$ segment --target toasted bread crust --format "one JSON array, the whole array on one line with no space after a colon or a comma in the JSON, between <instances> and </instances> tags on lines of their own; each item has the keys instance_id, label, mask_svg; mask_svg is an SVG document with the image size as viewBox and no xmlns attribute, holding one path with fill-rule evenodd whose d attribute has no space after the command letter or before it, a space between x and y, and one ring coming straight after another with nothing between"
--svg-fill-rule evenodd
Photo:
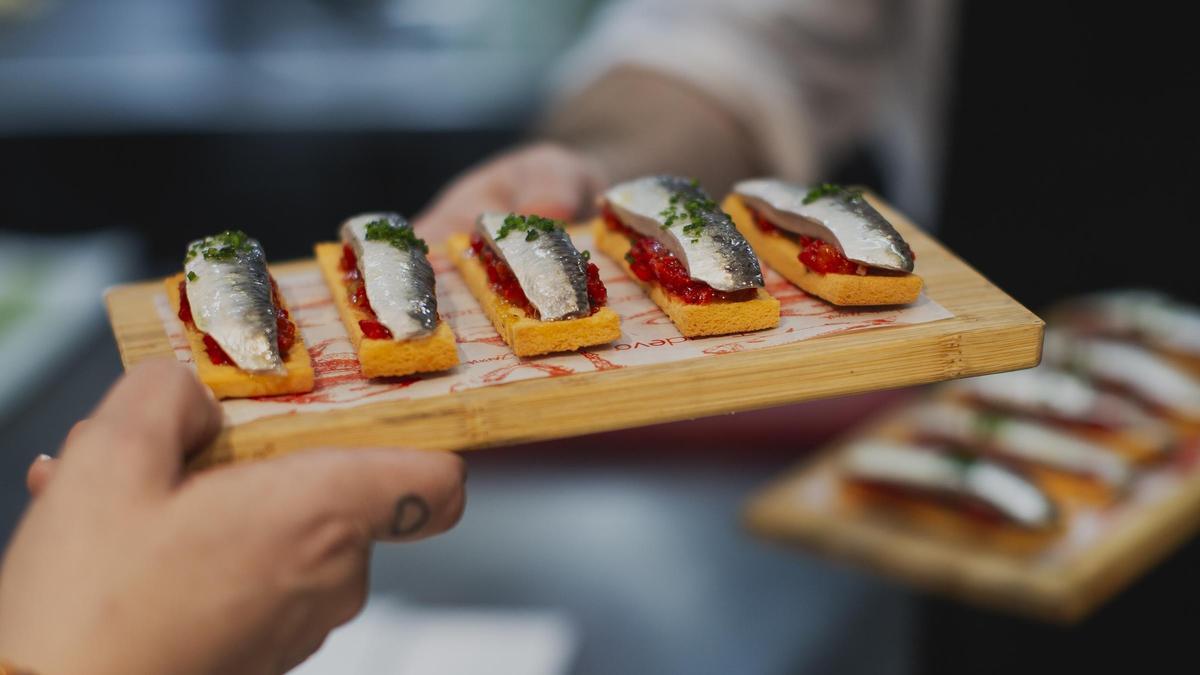
<instances>
[{"instance_id":1,"label":"toasted bread crust","mask_svg":"<svg viewBox=\"0 0 1200 675\"><path fill-rule=\"evenodd\" d=\"M488 316L497 331L517 356L531 356L578 349L612 342L620 336L620 318L610 307L603 307L588 317L555 321L541 321L528 316L522 309L514 306L495 293L489 285L485 268L471 252L469 236L460 234L450 238L447 247L452 260L469 288Z\"/></svg>"},{"instance_id":2,"label":"toasted bread crust","mask_svg":"<svg viewBox=\"0 0 1200 675\"><path fill-rule=\"evenodd\" d=\"M359 321L370 318L364 311L350 304L342 276L340 265L343 245L335 243L319 243L314 248L317 263L328 286L345 328L358 355L362 375L368 378L402 376L416 373L442 371L453 367L459 363L455 336L446 321L439 321L434 332L427 336L402 341L367 339L359 325Z\"/></svg>"},{"instance_id":3,"label":"toasted bread crust","mask_svg":"<svg viewBox=\"0 0 1200 675\"><path fill-rule=\"evenodd\" d=\"M917 299L923 286L923 279L916 274L895 275L820 274L810 271L798 258L801 248L796 242L780 234L764 232L758 228L740 196L731 193L725 200L722 206L762 260L778 273L806 292L840 306L866 306L908 304Z\"/></svg>"},{"instance_id":4,"label":"toasted bread crust","mask_svg":"<svg viewBox=\"0 0 1200 675\"><path fill-rule=\"evenodd\" d=\"M624 256L632 246L627 236L608 230L602 219L596 219L591 226L597 248L618 264L630 278L640 285L650 297L667 315L684 336L693 337L721 335L754 331L777 327L780 319L780 304L761 287L754 299L736 302L714 302L706 304L688 304L669 294L656 282L642 282L632 271Z\"/></svg>"},{"instance_id":5,"label":"toasted bread crust","mask_svg":"<svg viewBox=\"0 0 1200 675\"><path fill-rule=\"evenodd\" d=\"M196 369L201 380L218 399L239 398L305 393L312 391L315 378L310 356L302 336L297 332L295 343L284 359L287 373L283 375L248 373L232 365L215 365L208 357L201 333L189 326L185 326L185 334L192 351ZM174 312L178 314L180 306L179 287L184 278L181 273L165 281L167 296ZM285 300L280 296L280 302L287 308Z\"/></svg>"}]
</instances>

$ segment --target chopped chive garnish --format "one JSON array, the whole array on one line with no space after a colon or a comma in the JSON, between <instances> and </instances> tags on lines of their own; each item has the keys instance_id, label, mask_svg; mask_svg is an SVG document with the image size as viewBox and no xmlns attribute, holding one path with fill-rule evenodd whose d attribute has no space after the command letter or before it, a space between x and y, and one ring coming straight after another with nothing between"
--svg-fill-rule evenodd
<instances>
[{"instance_id":1,"label":"chopped chive garnish","mask_svg":"<svg viewBox=\"0 0 1200 675\"><path fill-rule=\"evenodd\" d=\"M689 183L689 187L699 195L690 197L682 191L673 192L670 196L668 206L658 214L663 220L661 229L668 229L677 222L685 218L689 221L682 229L683 233L692 239L693 243L698 242L705 229L704 213L718 210L716 202L703 193L700 189L698 179L692 178ZM679 203L683 201L681 209Z\"/></svg>"},{"instance_id":2,"label":"chopped chive garnish","mask_svg":"<svg viewBox=\"0 0 1200 675\"><path fill-rule=\"evenodd\" d=\"M526 233L525 241L533 241L537 239L541 232L551 232L562 227L560 222L535 215L527 215L509 214L504 220L496 235L495 239L499 240L507 237L509 233L517 231Z\"/></svg>"},{"instance_id":3,"label":"chopped chive garnish","mask_svg":"<svg viewBox=\"0 0 1200 675\"><path fill-rule=\"evenodd\" d=\"M428 253L428 246L424 240L416 236L411 225L384 218L366 223L366 240L371 241L378 241L387 243L402 251L408 251L413 248L419 249L424 253Z\"/></svg>"},{"instance_id":4,"label":"chopped chive garnish","mask_svg":"<svg viewBox=\"0 0 1200 675\"><path fill-rule=\"evenodd\" d=\"M228 230L205 238L193 244L189 249L185 257L185 262L191 261L198 256L202 256L205 260L216 261L230 261L236 258L239 253L250 252L258 243L241 231Z\"/></svg>"},{"instance_id":5,"label":"chopped chive garnish","mask_svg":"<svg viewBox=\"0 0 1200 675\"><path fill-rule=\"evenodd\" d=\"M834 183L822 183L809 191L801 202L806 205L810 204L824 197L842 197L847 200L857 198L862 196L862 190L853 189L849 189Z\"/></svg>"}]
</instances>

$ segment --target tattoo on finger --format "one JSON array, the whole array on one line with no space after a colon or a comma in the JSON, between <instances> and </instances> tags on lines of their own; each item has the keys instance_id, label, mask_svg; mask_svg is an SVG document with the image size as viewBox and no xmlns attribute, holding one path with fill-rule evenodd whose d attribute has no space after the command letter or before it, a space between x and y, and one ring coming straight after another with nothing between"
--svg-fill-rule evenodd
<instances>
[{"instance_id":1,"label":"tattoo on finger","mask_svg":"<svg viewBox=\"0 0 1200 675\"><path fill-rule=\"evenodd\" d=\"M431 510L427 502L421 496L410 494L400 498L395 507L391 534L396 537L405 537L417 533L427 525L431 517Z\"/></svg>"}]
</instances>

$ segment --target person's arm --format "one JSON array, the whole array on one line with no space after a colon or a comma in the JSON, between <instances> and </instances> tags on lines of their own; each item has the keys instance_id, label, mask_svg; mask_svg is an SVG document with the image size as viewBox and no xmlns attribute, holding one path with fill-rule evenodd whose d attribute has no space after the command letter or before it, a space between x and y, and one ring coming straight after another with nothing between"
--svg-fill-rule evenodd
<instances>
[{"instance_id":1,"label":"person's arm","mask_svg":"<svg viewBox=\"0 0 1200 675\"><path fill-rule=\"evenodd\" d=\"M565 100L548 115L539 132L540 137L558 143L594 160L604 169L606 177L615 182L651 173L670 173L692 176L714 189L730 185L740 177L765 172L767 168L744 124L717 100L700 88L684 79L643 67L629 65L617 67L574 96Z\"/></svg>"},{"instance_id":2,"label":"person's arm","mask_svg":"<svg viewBox=\"0 0 1200 675\"><path fill-rule=\"evenodd\" d=\"M0 659L44 675L167 673L179 675L214 673L276 674L285 672L314 652L332 629L356 615L366 599L368 558L374 540L410 541L442 532L459 520L464 504L462 460L449 453L388 450L317 450L187 475L183 469L185 456L211 442L221 426L221 410L190 370L175 361L157 361L136 367L114 387L92 416L71 430L58 459L36 461L28 477L34 498L9 546L0 569Z\"/></svg>"},{"instance_id":3,"label":"person's arm","mask_svg":"<svg viewBox=\"0 0 1200 675\"><path fill-rule=\"evenodd\" d=\"M723 194L735 180L755 174L771 174L799 182L815 179L844 151L868 132L874 110L881 64L886 61L889 31L887 4L876 0L634 0L615 4L566 60L554 101L536 127L530 143L498 155L454 180L415 221L424 235L438 241L451 232L466 229L481 210L532 211L552 218L580 218L589 212L597 192L610 183L649 173L668 172L697 177L713 194Z\"/></svg>"},{"instance_id":4,"label":"person's arm","mask_svg":"<svg viewBox=\"0 0 1200 675\"><path fill-rule=\"evenodd\" d=\"M764 170L756 161L752 143L735 118L702 91L684 81L646 69L626 67L615 70L563 104L545 123L535 141L496 156L454 180L415 221L415 227L427 238L438 242L453 232L468 229L478 214L485 211L513 211L566 220L587 216L598 193L610 183L643 174L671 172L698 177L706 185L730 184L735 178ZM649 124L646 120L670 120L670 124Z\"/></svg>"}]
</instances>

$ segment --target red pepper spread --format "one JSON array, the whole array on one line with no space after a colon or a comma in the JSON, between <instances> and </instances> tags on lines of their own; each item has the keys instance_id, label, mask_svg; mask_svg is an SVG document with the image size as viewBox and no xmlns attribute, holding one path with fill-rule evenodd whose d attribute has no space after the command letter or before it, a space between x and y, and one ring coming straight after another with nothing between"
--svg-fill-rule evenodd
<instances>
[{"instance_id":1,"label":"red pepper spread","mask_svg":"<svg viewBox=\"0 0 1200 675\"><path fill-rule=\"evenodd\" d=\"M346 287L350 304L359 310L369 318L359 320L359 326L366 339L390 340L393 336L390 330L379 321L369 301L357 264L357 258L352 248L348 244L343 246L343 254L340 264L340 268L343 273L343 281Z\"/></svg>"}]
</instances>

